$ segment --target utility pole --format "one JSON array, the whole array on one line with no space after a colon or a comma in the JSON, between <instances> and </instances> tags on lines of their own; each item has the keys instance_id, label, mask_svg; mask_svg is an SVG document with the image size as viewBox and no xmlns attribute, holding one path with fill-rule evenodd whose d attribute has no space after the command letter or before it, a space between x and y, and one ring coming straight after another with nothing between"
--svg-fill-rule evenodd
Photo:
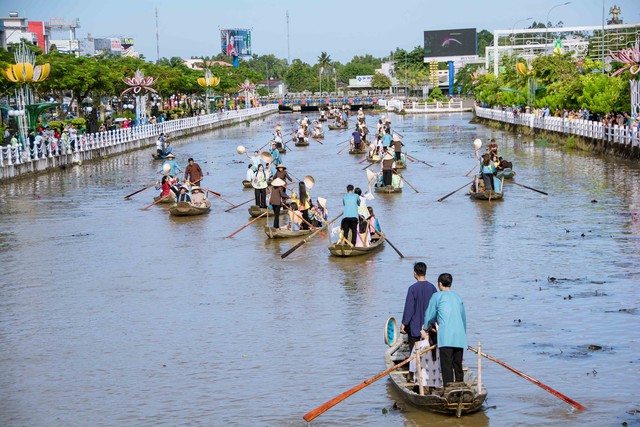
<instances>
[{"instance_id":1,"label":"utility pole","mask_svg":"<svg viewBox=\"0 0 640 427\"><path fill-rule=\"evenodd\" d=\"M287 9L286 14L287 34L287 50L288 64L291 65L290 54L290 42L289 23L289 13Z\"/></svg>"},{"instance_id":2,"label":"utility pole","mask_svg":"<svg viewBox=\"0 0 640 427\"><path fill-rule=\"evenodd\" d=\"M157 62L155 63L159 63L160 56L159 43L159 36L158 17L158 9L156 6L155 10L156 26L156 34L157 54Z\"/></svg>"}]
</instances>

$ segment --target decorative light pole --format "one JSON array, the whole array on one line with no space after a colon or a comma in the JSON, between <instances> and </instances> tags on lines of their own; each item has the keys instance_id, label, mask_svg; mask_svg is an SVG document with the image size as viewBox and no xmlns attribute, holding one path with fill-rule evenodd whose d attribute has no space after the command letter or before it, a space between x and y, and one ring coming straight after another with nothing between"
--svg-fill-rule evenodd
<instances>
[{"instance_id":1,"label":"decorative light pole","mask_svg":"<svg viewBox=\"0 0 640 427\"><path fill-rule=\"evenodd\" d=\"M214 77L208 68L205 72L205 77L198 78L197 83L202 87L206 87L207 110L210 115L212 110L211 105L214 96L213 91L213 87L217 86L220 82L220 78Z\"/></svg>"},{"instance_id":2,"label":"decorative light pole","mask_svg":"<svg viewBox=\"0 0 640 427\"><path fill-rule=\"evenodd\" d=\"M4 76L10 81L15 83L19 83L19 87L15 91L16 106L13 108L6 106L2 106L3 109L9 110L9 115L15 117L18 124L18 128L22 141L23 147L28 147L27 138L29 129L35 129L39 115L45 110L57 104L55 103L35 103L33 91L29 84L40 82L46 79L50 72L50 64L35 65L36 59L35 54L28 49L24 43L20 43L15 50L14 54L15 64L7 67L3 72ZM30 150L25 150L27 160L31 160L31 154Z\"/></svg>"},{"instance_id":3,"label":"decorative light pole","mask_svg":"<svg viewBox=\"0 0 640 427\"><path fill-rule=\"evenodd\" d=\"M241 84L240 85L241 91L244 91L245 95L245 108L250 108L249 99L250 94L253 98L253 92L255 89L255 84L250 82L249 80L245 80L245 82Z\"/></svg>"},{"instance_id":4,"label":"decorative light pole","mask_svg":"<svg viewBox=\"0 0 640 427\"><path fill-rule=\"evenodd\" d=\"M156 83L157 79L149 76L145 77L143 72L138 69L133 78L127 78L123 79L124 83L130 86L122 92L122 96L131 92L135 97L135 111L136 109L135 118L135 125L143 125L148 123L146 111L147 97L147 93L157 93L157 91L150 86Z\"/></svg>"},{"instance_id":5,"label":"decorative light pole","mask_svg":"<svg viewBox=\"0 0 640 427\"><path fill-rule=\"evenodd\" d=\"M572 1L567 1L567 2L560 4L558 4L550 8L547 14L545 25L545 30L546 28L545 35L545 54L547 49L548 43L548 35L549 17L552 10L558 7L570 4L571 2Z\"/></svg>"},{"instance_id":6,"label":"decorative light pole","mask_svg":"<svg viewBox=\"0 0 640 427\"><path fill-rule=\"evenodd\" d=\"M513 47L515 40L515 28L517 24L521 22L525 22L533 19L532 17L528 17L530 18L521 19L515 22L513 25L512 29L511 44Z\"/></svg>"}]
</instances>

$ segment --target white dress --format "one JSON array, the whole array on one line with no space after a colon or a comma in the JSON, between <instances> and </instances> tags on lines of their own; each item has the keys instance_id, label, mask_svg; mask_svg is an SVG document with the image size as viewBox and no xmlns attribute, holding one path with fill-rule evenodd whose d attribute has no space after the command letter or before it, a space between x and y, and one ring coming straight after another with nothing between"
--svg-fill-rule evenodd
<instances>
[{"instance_id":1,"label":"white dress","mask_svg":"<svg viewBox=\"0 0 640 427\"><path fill-rule=\"evenodd\" d=\"M421 355L421 372L423 386L428 387L442 388L443 387L439 356L439 349L437 348ZM410 363L410 367L409 368L410 372L414 373L414 381L417 386L418 384L418 378L416 374L417 368L417 364L414 358ZM428 340L417 341L411 354L415 354L415 348L423 349L430 346ZM436 351L436 360L432 360L432 352Z\"/></svg>"}]
</instances>

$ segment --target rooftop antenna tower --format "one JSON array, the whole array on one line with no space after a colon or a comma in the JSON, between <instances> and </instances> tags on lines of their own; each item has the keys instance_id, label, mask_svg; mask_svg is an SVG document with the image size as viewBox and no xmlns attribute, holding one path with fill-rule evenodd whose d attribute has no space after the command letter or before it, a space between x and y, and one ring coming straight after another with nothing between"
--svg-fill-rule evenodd
<instances>
[{"instance_id":1,"label":"rooftop antenna tower","mask_svg":"<svg viewBox=\"0 0 640 427\"><path fill-rule=\"evenodd\" d=\"M156 6L155 10L156 26L156 35L157 55L157 63L159 63L160 56L159 49L159 37L158 18L158 10Z\"/></svg>"},{"instance_id":2,"label":"rooftop antenna tower","mask_svg":"<svg viewBox=\"0 0 640 427\"><path fill-rule=\"evenodd\" d=\"M289 27L289 14L287 9L286 13L287 33L287 40L288 64L291 65L290 54L290 46Z\"/></svg>"}]
</instances>

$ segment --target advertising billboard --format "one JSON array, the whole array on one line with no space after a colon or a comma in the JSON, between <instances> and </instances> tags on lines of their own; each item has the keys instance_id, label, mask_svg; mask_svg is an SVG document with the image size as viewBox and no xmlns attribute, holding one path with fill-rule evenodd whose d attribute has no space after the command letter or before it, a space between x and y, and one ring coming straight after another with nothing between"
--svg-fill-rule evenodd
<instances>
[{"instance_id":1,"label":"advertising billboard","mask_svg":"<svg viewBox=\"0 0 640 427\"><path fill-rule=\"evenodd\" d=\"M432 60L445 61L452 61L477 58L477 40L475 27L466 29L458 29L444 30L424 31L424 61L428 62Z\"/></svg>"},{"instance_id":2,"label":"advertising billboard","mask_svg":"<svg viewBox=\"0 0 640 427\"><path fill-rule=\"evenodd\" d=\"M221 50L223 55L234 57L241 56L252 56L251 47L251 30L241 29L221 29Z\"/></svg>"},{"instance_id":3,"label":"advertising billboard","mask_svg":"<svg viewBox=\"0 0 640 427\"><path fill-rule=\"evenodd\" d=\"M124 50L128 49L134 45L134 39L129 37L122 37L121 40L121 45Z\"/></svg>"}]
</instances>

